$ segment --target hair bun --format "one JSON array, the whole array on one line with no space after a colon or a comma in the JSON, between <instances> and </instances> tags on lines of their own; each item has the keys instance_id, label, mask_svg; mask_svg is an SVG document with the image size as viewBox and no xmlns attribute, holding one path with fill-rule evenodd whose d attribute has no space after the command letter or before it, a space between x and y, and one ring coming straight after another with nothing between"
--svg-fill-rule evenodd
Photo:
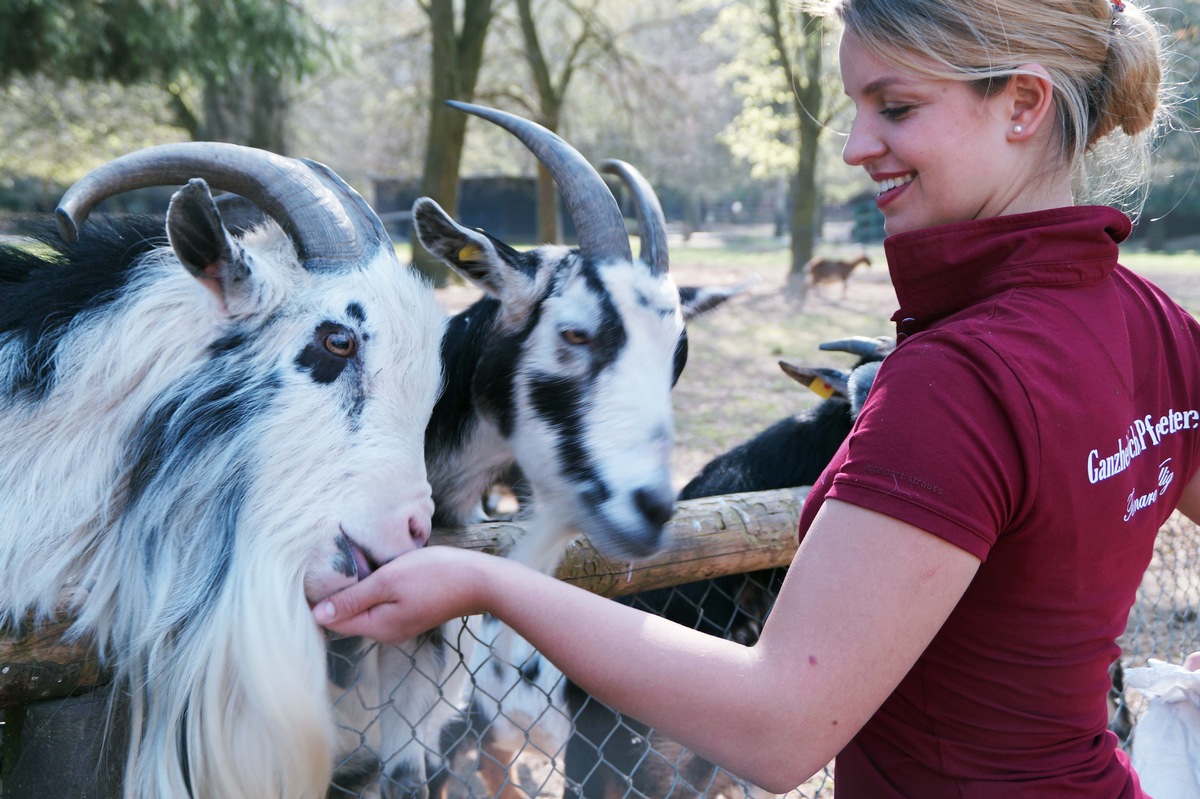
<instances>
[{"instance_id":1,"label":"hair bun","mask_svg":"<svg viewBox=\"0 0 1200 799\"><path fill-rule=\"evenodd\" d=\"M1123 3L1120 11L1115 5L1111 7L1112 19L1109 40L1109 51L1101 72L1088 143L1088 147L1118 128L1128 135L1136 135L1150 128L1156 119L1162 73L1158 29L1141 10Z\"/></svg>"}]
</instances>

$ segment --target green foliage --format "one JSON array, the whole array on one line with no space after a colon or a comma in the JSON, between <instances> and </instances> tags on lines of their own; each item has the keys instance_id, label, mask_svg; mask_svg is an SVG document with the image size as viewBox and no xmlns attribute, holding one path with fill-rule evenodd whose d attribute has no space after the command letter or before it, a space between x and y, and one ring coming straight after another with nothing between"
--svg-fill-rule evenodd
<instances>
[{"instance_id":1,"label":"green foliage","mask_svg":"<svg viewBox=\"0 0 1200 799\"><path fill-rule=\"evenodd\" d=\"M722 8L715 23L706 36L706 40L735 54L721 72L721 78L743 102L742 111L720 137L734 156L751 164L753 177L764 179L791 175L798 167L798 122L792 110L792 87L780 66L783 57L761 25L762 10L757 3L735 3ZM795 38L789 30L788 40L795 46Z\"/></svg>"},{"instance_id":2,"label":"green foliage","mask_svg":"<svg viewBox=\"0 0 1200 799\"><path fill-rule=\"evenodd\" d=\"M54 81L42 76L15 79L0 88L0 132L5 143L0 149L0 195L7 195L17 180L35 175L42 183L44 192L53 193L89 169L149 142L162 143L187 139L184 131L170 126L165 94L154 87L124 87L111 82Z\"/></svg>"},{"instance_id":3,"label":"green foliage","mask_svg":"<svg viewBox=\"0 0 1200 799\"><path fill-rule=\"evenodd\" d=\"M849 128L849 112L838 78L837 39L826 27L802 30L805 19L792 4L784 3L780 16L781 34L787 53L781 53L768 24L767 3L758 0L750 3L719 0L691 0L721 6L716 22L705 35L705 41L732 54L719 76L741 102L741 110L719 137L736 159L750 165L755 179L768 180L790 177L800 168L801 113L816 121L821 131L817 167L822 194L827 202L845 202L869 185L859 171L848 168L840 161L841 133ZM802 73L806 65L805 49L822 48L822 74L811 76ZM797 97L809 96L806 84L814 79L820 83L821 107L797 107ZM790 77L784 65L792 66ZM807 18L810 25L822 24Z\"/></svg>"},{"instance_id":4,"label":"green foliage","mask_svg":"<svg viewBox=\"0 0 1200 799\"><path fill-rule=\"evenodd\" d=\"M0 80L39 74L86 80L108 80L127 85L144 82L166 83L188 73L202 80L224 80L249 71L261 74L301 77L314 71L329 52L329 35L299 3L288 0L212 0L206 3L183 0L10 0L0 5Z\"/></svg>"}]
</instances>

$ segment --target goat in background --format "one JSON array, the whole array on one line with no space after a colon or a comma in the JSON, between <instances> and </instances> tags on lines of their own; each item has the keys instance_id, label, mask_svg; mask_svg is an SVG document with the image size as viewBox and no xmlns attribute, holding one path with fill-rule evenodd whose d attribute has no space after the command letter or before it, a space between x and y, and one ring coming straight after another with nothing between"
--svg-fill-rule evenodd
<instances>
[{"instance_id":1,"label":"goat in background","mask_svg":"<svg viewBox=\"0 0 1200 799\"><path fill-rule=\"evenodd\" d=\"M64 589L70 590L71 636L94 640L130 703L131 730L124 782L126 799L190 797L315 799L324 795L332 772L335 730L326 689L325 637L312 620L308 605L370 573L378 564L423 545L430 534L432 506L421 445L439 386L437 347L445 319L429 284L398 261L385 229L363 199L325 166L234 145L190 142L137 151L90 172L67 192L58 211L62 242L48 225L35 232L37 248L0 247L0 516L0 628L53 618ZM108 196L144 186L181 184L163 221L135 217L79 228L94 206ZM223 221L209 184L249 199L267 215L262 224L235 233Z\"/></svg>"},{"instance_id":2,"label":"goat in background","mask_svg":"<svg viewBox=\"0 0 1200 799\"><path fill-rule=\"evenodd\" d=\"M862 254L852 259L837 260L830 258L817 256L812 258L804 267L808 288L819 291L818 286L827 283L841 283L841 298L845 298L848 287L848 279L851 273L860 265L871 266L871 261L864 251Z\"/></svg>"}]
</instances>

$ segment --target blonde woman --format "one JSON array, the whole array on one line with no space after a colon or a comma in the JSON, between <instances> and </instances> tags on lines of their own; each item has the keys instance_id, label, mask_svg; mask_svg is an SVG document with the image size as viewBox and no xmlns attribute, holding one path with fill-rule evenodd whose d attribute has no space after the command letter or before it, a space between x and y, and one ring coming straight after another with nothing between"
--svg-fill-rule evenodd
<instances>
[{"instance_id":1,"label":"blonde woman","mask_svg":"<svg viewBox=\"0 0 1200 799\"><path fill-rule=\"evenodd\" d=\"M1136 775L1106 727L1107 673L1160 525L1175 508L1200 521L1200 325L1155 287L1118 265L1118 246L1131 230L1130 218L1112 207L1085 204L1089 158L1122 144L1124 166L1144 165L1142 141L1160 118L1161 56L1155 27L1134 4L1101 0L844 0L834 9L844 26L840 57L844 87L857 109L843 158L874 178L889 237L884 245L900 306L894 317L900 344L884 363L855 428L812 492L801 516L801 545L760 639L752 648L696 633L486 555L437 547L407 555L313 609L318 622L341 632L401 641L456 616L488 611L513 626L585 690L754 783L783 793L835 758L838 798L1143 797ZM1136 184L1107 183L1115 194Z\"/></svg>"}]
</instances>

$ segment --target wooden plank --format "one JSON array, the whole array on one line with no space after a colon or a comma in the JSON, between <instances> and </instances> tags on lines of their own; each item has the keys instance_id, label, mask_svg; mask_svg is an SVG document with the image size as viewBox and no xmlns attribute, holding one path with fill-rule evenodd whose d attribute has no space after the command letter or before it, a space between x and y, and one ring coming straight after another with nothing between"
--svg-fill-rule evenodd
<instances>
[{"instance_id":1,"label":"wooden plank","mask_svg":"<svg viewBox=\"0 0 1200 799\"><path fill-rule=\"evenodd\" d=\"M617 596L719 576L787 565L796 551L799 514L808 487L718 496L680 502L673 518L668 524L663 548L655 555L642 561L613 561L602 556L584 536L571 541L558 576L585 589L606 596ZM524 531L513 523L488 523L458 530L436 531L430 542L503 554Z\"/></svg>"},{"instance_id":2,"label":"wooden plank","mask_svg":"<svg viewBox=\"0 0 1200 799\"><path fill-rule=\"evenodd\" d=\"M604 596L617 596L729 574L745 572L788 564L796 548L799 510L808 489L800 488L712 497L681 502L668 526L663 549L653 557L637 562L614 561L602 557L584 537L571 541L558 577ZM0 709L74 694L89 687L106 683L108 679L87 643L65 643L61 640L70 620L60 620L33 631L15 635L0 634ZM490 523L457 530L440 530L434 532L433 543L504 554L525 531L515 523Z\"/></svg>"},{"instance_id":3,"label":"wooden plank","mask_svg":"<svg viewBox=\"0 0 1200 799\"><path fill-rule=\"evenodd\" d=\"M108 681L108 675L101 668L93 648L85 642L67 642L62 639L70 622L66 620L57 620L32 630L27 630L14 635L0 635L0 708L28 704L46 699L70 696Z\"/></svg>"}]
</instances>

